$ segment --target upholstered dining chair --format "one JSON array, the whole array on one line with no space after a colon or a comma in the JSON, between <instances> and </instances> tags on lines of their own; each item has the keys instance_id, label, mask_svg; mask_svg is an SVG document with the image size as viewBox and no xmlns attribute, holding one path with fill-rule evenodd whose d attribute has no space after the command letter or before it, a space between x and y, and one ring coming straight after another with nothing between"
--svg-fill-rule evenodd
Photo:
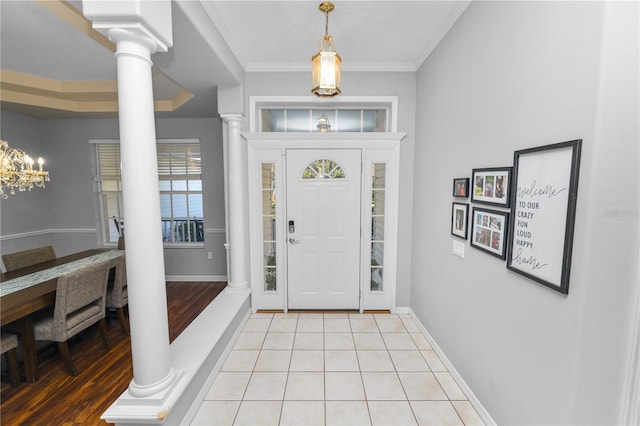
<instances>
[{"instance_id":1,"label":"upholstered dining chair","mask_svg":"<svg viewBox=\"0 0 640 426\"><path fill-rule=\"evenodd\" d=\"M100 263L88 266L58 277L53 317L49 316L37 321L34 325L35 340L51 341L56 342L71 375L77 375L77 371L69 352L67 341L72 337L98 322L102 337L108 349L112 348L108 338L105 319L106 311L106 294L109 272L109 260Z\"/></svg>"},{"instance_id":2,"label":"upholstered dining chair","mask_svg":"<svg viewBox=\"0 0 640 426\"><path fill-rule=\"evenodd\" d=\"M2 259L4 263L6 270L10 271L50 260L56 259L56 254L54 248L50 245L48 246L40 247L17 252L8 254L2 255Z\"/></svg>"},{"instance_id":3,"label":"upholstered dining chair","mask_svg":"<svg viewBox=\"0 0 640 426\"><path fill-rule=\"evenodd\" d=\"M18 385L18 369L17 352L18 340L16 334L1 333L0 342L0 353L6 356L11 385L15 387Z\"/></svg>"},{"instance_id":4,"label":"upholstered dining chair","mask_svg":"<svg viewBox=\"0 0 640 426\"><path fill-rule=\"evenodd\" d=\"M127 319L125 315L125 308L128 303L128 298L125 257L122 256L115 259L111 266L115 268L112 286L110 285L107 290L107 308L115 309L117 313L119 322L122 328L127 335L129 335L129 328Z\"/></svg>"}]
</instances>

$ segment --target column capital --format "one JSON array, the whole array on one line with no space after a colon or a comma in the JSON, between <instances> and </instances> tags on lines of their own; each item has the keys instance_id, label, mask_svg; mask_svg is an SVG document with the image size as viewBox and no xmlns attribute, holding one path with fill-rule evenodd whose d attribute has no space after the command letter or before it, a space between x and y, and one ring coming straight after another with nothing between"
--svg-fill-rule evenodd
<instances>
[{"instance_id":1,"label":"column capital","mask_svg":"<svg viewBox=\"0 0 640 426\"><path fill-rule=\"evenodd\" d=\"M117 28L112 28L107 32L109 40L115 43L117 48L115 56L126 55L137 57L146 61L152 66L151 55L158 50L158 46L156 42L142 33L131 31L129 29Z\"/></svg>"},{"instance_id":2,"label":"column capital","mask_svg":"<svg viewBox=\"0 0 640 426\"><path fill-rule=\"evenodd\" d=\"M84 16L92 22L92 27L106 36L114 29L122 29L151 40L155 46L152 53L156 51L166 52L173 45L172 26L171 1L167 0L157 1L136 0L120 1L88 0L82 0L82 9Z\"/></svg>"},{"instance_id":3,"label":"column capital","mask_svg":"<svg viewBox=\"0 0 640 426\"><path fill-rule=\"evenodd\" d=\"M243 114L236 113L238 114L220 114L220 116L224 122L228 123L231 122L241 122L245 119Z\"/></svg>"}]
</instances>

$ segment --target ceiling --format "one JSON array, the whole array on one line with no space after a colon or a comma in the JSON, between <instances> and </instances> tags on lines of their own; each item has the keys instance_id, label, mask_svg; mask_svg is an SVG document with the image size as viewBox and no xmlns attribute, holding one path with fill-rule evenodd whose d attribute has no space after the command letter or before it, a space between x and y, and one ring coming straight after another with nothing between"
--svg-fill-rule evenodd
<instances>
[{"instance_id":1,"label":"ceiling","mask_svg":"<svg viewBox=\"0 0 640 426\"><path fill-rule=\"evenodd\" d=\"M153 54L154 91L157 115L177 117L211 117L217 115L217 87L241 84L245 72L274 72L311 71L310 60L325 29L325 15L318 10L319 0L259 1L214 1L174 0L172 6L174 46L166 53ZM114 47L105 37L93 30L82 14L81 0L30 0L14 1L0 0L0 83L0 104L2 109L41 118L116 116L117 106L116 62L113 56ZM471 1L389 1L335 0L335 10L329 14L329 32L336 40L337 49L343 60L343 71L414 71L418 68L464 11Z\"/></svg>"}]
</instances>

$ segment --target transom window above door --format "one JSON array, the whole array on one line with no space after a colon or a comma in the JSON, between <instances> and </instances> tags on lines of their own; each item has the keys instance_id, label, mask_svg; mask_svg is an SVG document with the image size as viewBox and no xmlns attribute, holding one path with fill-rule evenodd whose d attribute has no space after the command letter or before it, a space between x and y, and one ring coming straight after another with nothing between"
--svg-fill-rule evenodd
<instances>
[{"instance_id":1,"label":"transom window above door","mask_svg":"<svg viewBox=\"0 0 640 426\"><path fill-rule=\"evenodd\" d=\"M342 96L328 100L319 101L317 97L303 96L250 96L249 101L249 128L251 132L264 133L389 133L397 132L397 118L398 100L397 96Z\"/></svg>"},{"instance_id":2,"label":"transom window above door","mask_svg":"<svg viewBox=\"0 0 640 426\"><path fill-rule=\"evenodd\" d=\"M263 108L260 112L261 132L387 132L387 109L299 109Z\"/></svg>"}]
</instances>

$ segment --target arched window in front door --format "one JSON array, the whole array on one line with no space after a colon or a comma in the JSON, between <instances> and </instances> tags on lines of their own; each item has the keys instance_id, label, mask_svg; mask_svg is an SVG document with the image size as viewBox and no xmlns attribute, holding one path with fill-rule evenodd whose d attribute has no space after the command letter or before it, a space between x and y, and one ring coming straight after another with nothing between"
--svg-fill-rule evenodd
<instances>
[{"instance_id":1,"label":"arched window in front door","mask_svg":"<svg viewBox=\"0 0 640 426\"><path fill-rule=\"evenodd\" d=\"M302 174L302 179L344 179L346 178L344 170L338 163L333 160L327 159L318 159L308 164Z\"/></svg>"}]
</instances>

